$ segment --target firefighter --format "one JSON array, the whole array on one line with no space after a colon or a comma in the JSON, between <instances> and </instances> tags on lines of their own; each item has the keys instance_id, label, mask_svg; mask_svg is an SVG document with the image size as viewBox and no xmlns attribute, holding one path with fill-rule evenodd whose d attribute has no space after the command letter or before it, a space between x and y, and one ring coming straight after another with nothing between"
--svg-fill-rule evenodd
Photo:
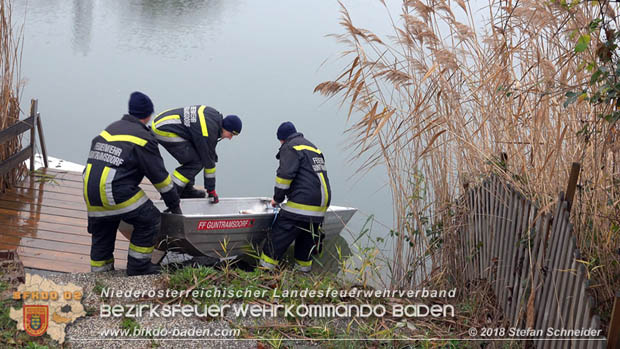
<instances>
[{"instance_id":1,"label":"firefighter","mask_svg":"<svg viewBox=\"0 0 620 349\"><path fill-rule=\"evenodd\" d=\"M294 240L295 248L294 254L297 267L301 272L310 272L312 264L312 255L319 253L324 235L321 231L321 225L331 199L331 191L323 154L314 144L304 138L303 134L297 132L295 126L290 122L283 122L277 130L277 137L281 144L279 151L276 156L279 161L275 182L274 194L271 204L274 208L287 197L287 202L283 204L269 234L261 255L260 265L268 269L275 268L282 256Z\"/></svg>"},{"instance_id":2,"label":"firefighter","mask_svg":"<svg viewBox=\"0 0 620 349\"><path fill-rule=\"evenodd\" d=\"M214 204L220 201L215 190L215 175L217 158L216 149L218 141L223 138L230 139L241 132L242 123L239 117L235 115L229 115L223 118L221 113L213 108L203 105L196 105L188 107L169 110L157 115L152 124L152 130L158 140L180 164L173 173L172 180L181 198L205 198L205 192L194 188L194 178L200 171L204 169L204 184L208 194Z\"/></svg>"},{"instance_id":3,"label":"firefighter","mask_svg":"<svg viewBox=\"0 0 620 349\"><path fill-rule=\"evenodd\" d=\"M153 112L153 105L149 97L140 92L133 92L130 96L128 113L119 120L111 124L93 139L83 176L84 182L84 197L88 212L88 232L92 235L91 258L91 271L96 272L114 270L114 258L113 254L117 230L121 220L133 225L134 229L130 241L127 260L127 272L129 276L159 273L160 267L151 263L151 256L154 249L154 237L158 233L160 221L160 213L139 186L145 176L153 183L172 213L180 214L180 200L170 177L165 168L158 146L158 142L146 126Z\"/></svg>"}]
</instances>

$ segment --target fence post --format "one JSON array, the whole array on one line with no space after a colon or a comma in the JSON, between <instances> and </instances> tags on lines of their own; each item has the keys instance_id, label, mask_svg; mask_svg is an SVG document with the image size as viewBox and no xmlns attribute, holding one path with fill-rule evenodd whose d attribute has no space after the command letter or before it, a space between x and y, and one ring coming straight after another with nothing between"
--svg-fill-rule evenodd
<instances>
[{"instance_id":1,"label":"fence post","mask_svg":"<svg viewBox=\"0 0 620 349\"><path fill-rule=\"evenodd\" d=\"M30 114L33 118L33 122L31 126L30 133L30 143L31 147L30 162L30 171L34 171L34 162L34 158L35 152L34 154L35 144L35 130L37 122L36 118L37 112L37 106L38 102L36 99L32 99L31 102L31 107Z\"/></svg>"},{"instance_id":2,"label":"fence post","mask_svg":"<svg viewBox=\"0 0 620 349\"><path fill-rule=\"evenodd\" d=\"M573 162L569 179L566 191L566 200L568 203L568 210L570 211L572 205L580 170L580 163Z\"/></svg>"},{"instance_id":3,"label":"fence post","mask_svg":"<svg viewBox=\"0 0 620 349\"><path fill-rule=\"evenodd\" d=\"M40 113L37 113L36 122L39 138L40 145L45 168L48 168L48 159L47 155L46 148L43 131Z\"/></svg>"},{"instance_id":4,"label":"fence post","mask_svg":"<svg viewBox=\"0 0 620 349\"><path fill-rule=\"evenodd\" d=\"M608 344L607 349L620 349L620 291L617 291L614 303L611 317L610 322L608 334Z\"/></svg>"}]
</instances>

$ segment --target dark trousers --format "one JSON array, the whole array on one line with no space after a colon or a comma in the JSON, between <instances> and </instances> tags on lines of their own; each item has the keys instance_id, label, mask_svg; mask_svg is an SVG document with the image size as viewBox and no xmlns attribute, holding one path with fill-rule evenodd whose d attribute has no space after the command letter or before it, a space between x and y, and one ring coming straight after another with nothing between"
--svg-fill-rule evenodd
<instances>
[{"instance_id":1,"label":"dark trousers","mask_svg":"<svg viewBox=\"0 0 620 349\"><path fill-rule=\"evenodd\" d=\"M294 255L296 260L305 262L312 260L312 254L317 252L319 241L321 235L320 230L321 223L314 223L298 220L279 214L274 223L271 231L267 236L263 251L267 256L275 260L279 261L294 240L295 246Z\"/></svg>"},{"instance_id":2,"label":"dark trousers","mask_svg":"<svg viewBox=\"0 0 620 349\"><path fill-rule=\"evenodd\" d=\"M180 166L175 169L190 181L185 185L194 185L196 176L203 168L199 154L195 147L189 142L166 142L160 141L161 145L179 162Z\"/></svg>"},{"instance_id":3,"label":"dark trousers","mask_svg":"<svg viewBox=\"0 0 620 349\"><path fill-rule=\"evenodd\" d=\"M92 236L92 242L90 255L91 259L91 266L103 262L113 261L113 255L117 230L121 220L133 225L134 229L131 235L129 253L127 260L127 270L138 273L146 270L150 264L150 254L148 250L152 251L154 244L154 238L159 232L161 212L153 205L152 201L148 201L136 209L125 214L103 217L88 217L88 231ZM107 265L110 263L103 263Z\"/></svg>"}]
</instances>

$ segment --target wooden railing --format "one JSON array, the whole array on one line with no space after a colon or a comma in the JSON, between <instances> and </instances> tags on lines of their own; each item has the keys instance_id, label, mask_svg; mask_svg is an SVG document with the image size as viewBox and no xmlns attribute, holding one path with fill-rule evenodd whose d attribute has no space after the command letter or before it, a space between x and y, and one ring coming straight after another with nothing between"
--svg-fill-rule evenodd
<instances>
[{"instance_id":1,"label":"wooden railing","mask_svg":"<svg viewBox=\"0 0 620 349\"><path fill-rule=\"evenodd\" d=\"M45 167L48 167L48 162L47 155L41 123L40 115L37 111L38 107L38 100L32 99L31 103L30 116L0 131L0 145L13 139L30 130L30 144L22 149L17 151L12 155L0 163L0 177L4 176L23 162L30 159L30 171L34 170L35 134L35 128L38 133L43 159Z\"/></svg>"},{"instance_id":2,"label":"wooden railing","mask_svg":"<svg viewBox=\"0 0 620 349\"><path fill-rule=\"evenodd\" d=\"M572 232L573 226L569 221L570 209L579 171L579 164L574 164L566 195L560 193L557 206L549 213L540 213L538 207L509 185L505 184L498 176L492 176L476 188L466 188L465 203L466 208L459 237L461 246L457 261L459 269L464 271L466 280L486 279L493 285L496 297L509 326L519 329L541 330L534 345L538 348L605 348L607 344L604 332L597 337L577 337L561 340L546 335L548 329L600 329L600 317L593 313L594 305L593 298L587 294L588 282L584 265L578 262L580 255ZM609 337L609 347L616 349L616 335L610 331L620 326L612 319L620 315L612 315Z\"/></svg>"}]
</instances>

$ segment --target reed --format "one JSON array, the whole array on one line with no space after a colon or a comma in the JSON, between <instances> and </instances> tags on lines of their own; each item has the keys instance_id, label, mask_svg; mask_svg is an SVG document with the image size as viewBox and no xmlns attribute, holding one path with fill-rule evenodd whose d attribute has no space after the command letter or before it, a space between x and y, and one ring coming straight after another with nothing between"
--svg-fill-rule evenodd
<instances>
[{"instance_id":1,"label":"reed","mask_svg":"<svg viewBox=\"0 0 620 349\"><path fill-rule=\"evenodd\" d=\"M590 290L600 305L603 314L610 309L614 290L620 289L620 144L617 123L608 122L598 116L611 106L594 106L581 99L565 107L566 93L587 85L591 75L584 67L593 59L602 34L598 30L592 33L590 47L578 54L574 48L580 33L586 33L588 24L603 11L614 11L606 2L585 2L566 7L560 1L508 0L490 0L484 10L474 12L469 2L461 0L403 1L401 14L394 16L386 9L386 19L393 24L394 34L386 39L355 25L346 7L341 4L343 33L334 36L348 47L342 55L351 59L344 72L334 80L319 84L314 91L331 97L338 96L349 112L352 157L362 159L362 170L384 165L391 186L395 216L394 228L398 233L394 252L392 287L415 287L441 275L446 283L459 279L462 273L453 266L459 226L457 201L467 183L476 183L490 173L497 173L539 205L543 212L551 207L559 191L565 190L572 161L581 162L582 170L571 217L591 285Z\"/></svg>"},{"instance_id":2,"label":"reed","mask_svg":"<svg viewBox=\"0 0 620 349\"><path fill-rule=\"evenodd\" d=\"M0 102L0 131L18 122L20 114L20 105L19 101L20 91L20 79L19 74L20 70L22 41L23 35L21 30L16 30L12 21L12 11L11 0L0 0ZM21 137L17 137L0 145L0 163L21 149ZM0 192L2 192L11 186L19 179L26 169L26 165L20 165L5 176L0 178Z\"/></svg>"}]
</instances>

